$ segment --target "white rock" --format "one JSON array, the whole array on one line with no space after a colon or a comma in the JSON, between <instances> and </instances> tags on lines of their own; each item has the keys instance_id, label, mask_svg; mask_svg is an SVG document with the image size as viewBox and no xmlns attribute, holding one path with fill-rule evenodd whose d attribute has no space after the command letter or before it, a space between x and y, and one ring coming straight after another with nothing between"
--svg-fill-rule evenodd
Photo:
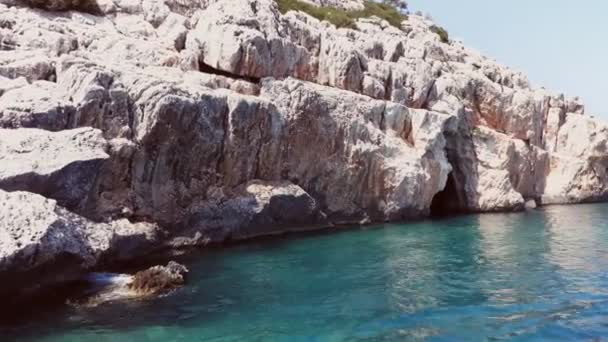
<instances>
[{"instance_id":1,"label":"white rock","mask_svg":"<svg viewBox=\"0 0 608 342\"><path fill-rule=\"evenodd\" d=\"M57 202L29 192L6 192L0 189L0 274L3 279L10 279L0 292L2 295L26 290L34 284L39 287L67 280L73 280L86 270L94 266L99 262L111 258L115 260L139 256L156 241L159 231L158 226L143 223L132 224L125 220L111 223L94 223L59 206Z\"/></svg>"},{"instance_id":2,"label":"white rock","mask_svg":"<svg viewBox=\"0 0 608 342\"><path fill-rule=\"evenodd\" d=\"M70 163L105 161L94 173L80 171L91 196L71 196L70 208L94 218L148 218L168 227L187 227L199 208L210 204L216 188L227 194L252 181L289 182L306 193L331 222L367 222L404 219L429 213L435 198L452 199L447 208L468 211L519 210L531 198L543 203L572 203L606 198L607 126L585 115L581 100L532 88L524 74L507 68L456 41L445 43L430 28L433 22L413 14L397 28L378 18L361 18L354 29L337 28L301 12L280 13L274 0L99 0L101 16L75 11L57 13L17 6L0 6L0 125L13 128L28 126L53 130L92 127L102 130L79 142L99 140L101 144L84 150L104 152L94 157L76 154L72 160L58 153L57 142L72 152L70 133L46 146L31 145L40 165L19 159L17 154L2 150L0 158L20 175L30 175L23 189L44 192L31 183L65 171ZM362 7L361 1L309 0L320 6ZM102 149L102 136L111 142ZM38 137L57 134L39 131Z\"/></svg>"},{"instance_id":3,"label":"white rock","mask_svg":"<svg viewBox=\"0 0 608 342\"><path fill-rule=\"evenodd\" d=\"M0 129L0 189L11 191L20 190L38 193L58 200L62 205L73 208L85 203L103 163L109 157L105 151L107 144L100 131L89 128L83 128L53 133L37 129Z\"/></svg>"},{"instance_id":4,"label":"white rock","mask_svg":"<svg viewBox=\"0 0 608 342\"><path fill-rule=\"evenodd\" d=\"M13 89L8 89L0 94L0 127L5 128L18 128L23 127L40 128L56 131L68 128L68 122L70 117L73 113L74 109L70 102L66 100L60 90L58 90L55 83L44 81L38 81L31 84L26 83L19 86L15 85Z\"/></svg>"}]
</instances>

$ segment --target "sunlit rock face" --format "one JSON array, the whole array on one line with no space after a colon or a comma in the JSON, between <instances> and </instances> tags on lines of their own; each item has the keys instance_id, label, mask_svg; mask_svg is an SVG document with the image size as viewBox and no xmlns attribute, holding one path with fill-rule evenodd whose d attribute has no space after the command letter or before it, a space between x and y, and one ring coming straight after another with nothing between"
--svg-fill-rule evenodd
<instances>
[{"instance_id":1,"label":"sunlit rock face","mask_svg":"<svg viewBox=\"0 0 608 342\"><path fill-rule=\"evenodd\" d=\"M105 260L127 260L141 255L154 244L160 233L158 225L143 223L132 223L127 220L120 220L104 223L95 223L60 206L57 202L32 193L23 191L7 192L0 190L0 276L7 280L0 289L0 296L16 290L29 290L33 286L43 286L54 282L74 280L80 276L83 269L92 267Z\"/></svg>"},{"instance_id":2,"label":"sunlit rock face","mask_svg":"<svg viewBox=\"0 0 608 342\"><path fill-rule=\"evenodd\" d=\"M338 28L300 12L280 13L274 0L97 0L94 12L81 6L83 2L0 0L0 189L36 192L89 222L150 222L163 228L164 247L189 246L339 224L405 220L430 214L521 210L532 200L539 204L584 202L606 199L608 126L586 115L578 100L531 87L526 77L456 42L443 43L428 20L413 14L397 28L375 17L357 20L357 29ZM339 2L347 10L362 6L360 1ZM310 0L319 6L332 6L338 2Z\"/></svg>"},{"instance_id":3,"label":"sunlit rock face","mask_svg":"<svg viewBox=\"0 0 608 342\"><path fill-rule=\"evenodd\" d=\"M2 157L2 164L0 168L0 188L10 191L27 191L40 194L58 200L60 204L67 207L76 208L87 202L87 197L94 186L100 168L109 157L106 151L106 141L102 136L101 131L90 128L80 128L72 130L66 130L59 132L51 132L39 129L0 129L0 153Z\"/></svg>"}]
</instances>

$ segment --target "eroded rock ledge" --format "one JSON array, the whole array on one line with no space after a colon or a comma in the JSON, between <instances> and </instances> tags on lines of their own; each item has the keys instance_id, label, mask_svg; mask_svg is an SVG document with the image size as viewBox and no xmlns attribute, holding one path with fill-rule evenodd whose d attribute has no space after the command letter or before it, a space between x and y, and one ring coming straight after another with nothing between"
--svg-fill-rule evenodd
<instances>
[{"instance_id":1,"label":"eroded rock ledge","mask_svg":"<svg viewBox=\"0 0 608 342\"><path fill-rule=\"evenodd\" d=\"M273 0L97 0L94 11L56 1L34 9L31 1L0 0L0 190L0 275L26 279L40 269L53 270L53 265L70 265L63 274L80 271L112 259L135 257L154 248L176 248L342 224L396 221L434 214L520 210L531 200L539 204L574 203L607 199L608 125L587 116L579 100L531 88L526 77L456 42L445 43L430 29L433 23L414 14L398 29L376 18L359 19L356 30L339 29L299 12L280 14ZM343 4L355 9L361 1L353 0ZM328 6L332 1L313 1Z\"/></svg>"}]
</instances>

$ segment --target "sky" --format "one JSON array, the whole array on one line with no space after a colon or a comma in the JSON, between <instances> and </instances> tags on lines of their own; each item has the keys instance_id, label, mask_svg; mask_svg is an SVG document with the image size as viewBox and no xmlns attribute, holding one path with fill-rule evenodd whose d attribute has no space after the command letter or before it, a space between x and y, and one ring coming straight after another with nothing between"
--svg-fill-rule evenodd
<instances>
[{"instance_id":1,"label":"sky","mask_svg":"<svg viewBox=\"0 0 608 342\"><path fill-rule=\"evenodd\" d=\"M502 63L527 74L533 86L542 87L557 93L564 93L569 96L580 96L586 105L586 113L608 120L608 36L608 0L582 0L578 1L554 0L510 0L506 1L490 0L408 0L410 12L420 11L430 13L436 23L446 28L452 38L462 40L465 44Z\"/></svg>"}]
</instances>

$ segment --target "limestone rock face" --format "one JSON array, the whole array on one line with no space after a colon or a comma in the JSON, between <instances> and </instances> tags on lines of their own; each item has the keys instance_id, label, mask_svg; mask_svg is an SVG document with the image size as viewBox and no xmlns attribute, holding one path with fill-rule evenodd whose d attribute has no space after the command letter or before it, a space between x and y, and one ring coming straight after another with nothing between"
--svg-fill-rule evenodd
<instances>
[{"instance_id":1,"label":"limestone rock face","mask_svg":"<svg viewBox=\"0 0 608 342\"><path fill-rule=\"evenodd\" d=\"M300 187L286 181L277 182L251 181L246 184L235 189L230 193L224 193L223 189L218 188L211 190L210 200L191 209L193 213L189 224L192 228L188 233L173 240L172 245L177 246L198 243L223 241L227 239L244 239L264 235L280 234L289 231L307 230L325 228L331 225L315 200Z\"/></svg>"},{"instance_id":2,"label":"limestone rock face","mask_svg":"<svg viewBox=\"0 0 608 342\"><path fill-rule=\"evenodd\" d=\"M86 202L86 214L97 219L108 217L150 218L166 226L180 225L197 215L196 209L211 202L210 193L219 188L228 193L252 180L291 181L311 196L329 221L384 221L428 214L436 195L445 189L454 200L447 207L465 211L519 210L528 198L549 202L576 202L603 198L601 135L570 118L583 117L584 108L578 100L531 88L524 75L504 67L457 42L443 43L430 29L432 21L413 15L398 29L374 17L357 21L357 30L338 29L300 12L280 14L274 0L97 1L101 16L82 12L76 3L47 3L48 9L69 11L59 14L16 6L16 1L3 1L0 19L6 48L0 56L0 74L8 80L0 92L0 123L7 128L35 127L55 131L85 126L98 128L109 142L107 162L99 171ZM316 5L358 9L362 1L334 2L313 0ZM595 137L595 142L569 139L572 129Z\"/></svg>"},{"instance_id":3,"label":"limestone rock face","mask_svg":"<svg viewBox=\"0 0 608 342\"><path fill-rule=\"evenodd\" d=\"M9 191L22 190L41 194L47 197L55 199L65 206L72 208L77 207L85 202L96 181L97 175L101 166L109 157L105 151L107 143L101 135L101 131L89 128L74 129L53 133L38 129L0 129L0 188Z\"/></svg>"},{"instance_id":4,"label":"limestone rock face","mask_svg":"<svg viewBox=\"0 0 608 342\"><path fill-rule=\"evenodd\" d=\"M288 39L286 30L281 26L281 18L276 6L272 0L256 0L251 2L239 0L234 2L222 1L215 1L199 13L197 23L193 30L188 33L186 40L186 49L193 51L199 56L199 61L212 68L243 77L258 78L269 76L282 77L293 75L299 75L304 76L307 71L309 55L306 50Z\"/></svg>"},{"instance_id":5,"label":"limestone rock face","mask_svg":"<svg viewBox=\"0 0 608 342\"><path fill-rule=\"evenodd\" d=\"M5 128L9 128L32 127L55 131L62 130L68 128L68 121L74 110L73 106L63 98L62 94L58 91L55 83L44 81L37 81L31 84L24 83L22 86L15 86L14 88L5 90L0 100L0 127Z\"/></svg>"},{"instance_id":6,"label":"limestone rock face","mask_svg":"<svg viewBox=\"0 0 608 342\"><path fill-rule=\"evenodd\" d=\"M33 8L20 0L0 0L0 189L30 191L57 200L61 206L90 221L154 222L166 230L165 246L193 245L338 224L395 221L432 214L520 210L533 201L539 205L604 200L608 195L607 125L585 114L581 100L532 88L525 76L455 41L446 43L431 29L433 22L413 14L397 28L378 18L361 18L354 29L337 28L301 12L280 13L275 0L97 0L98 11L83 10L77 1L51 1ZM308 0L317 5L357 9L364 5L362 1ZM112 251L132 250L131 244L112 241Z\"/></svg>"},{"instance_id":7,"label":"limestone rock face","mask_svg":"<svg viewBox=\"0 0 608 342\"><path fill-rule=\"evenodd\" d=\"M281 164L282 176L296 182L313 194L322 194L324 212L339 221L362 220L386 221L426 214L434 195L443 188L451 168L444 153L445 141L441 132L450 129L451 118L446 115L420 110L412 110L398 104L377 100L342 90L329 88L292 79L281 81L263 81L261 97L272 100L282 115L284 143L280 144L286 152ZM312 140L316 146L313 150L309 144Z\"/></svg>"},{"instance_id":8,"label":"limestone rock face","mask_svg":"<svg viewBox=\"0 0 608 342\"><path fill-rule=\"evenodd\" d=\"M608 176L608 160L607 156L608 130L608 125L585 116L577 114L567 114L564 122L558 133L555 151L550 160L550 167L546 182L547 186L541 201L546 204L561 203L576 203L582 201L606 200L608 192L607 186Z\"/></svg>"},{"instance_id":9,"label":"limestone rock face","mask_svg":"<svg viewBox=\"0 0 608 342\"><path fill-rule=\"evenodd\" d=\"M158 229L155 225L141 223L133 224L125 220L108 223L94 223L59 206L57 202L29 192L7 192L0 190L0 273L3 279L12 279L4 284L1 292L15 290L6 284L11 283L18 287L22 285L21 281L29 280L40 285L73 279L83 271L106 259L128 258L142 254L157 237ZM123 248L130 244L132 248Z\"/></svg>"},{"instance_id":10,"label":"limestone rock face","mask_svg":"<svg viewBox=\"0 0 608 342\"><path fill-rule=\"evenodd\" d=\"M87 245L85 237L77 228L80 218L57 206L56 202L34 194L23 192L15 192L11 193L0 191L2 199L1 212L2 238L0 239L2 255L0 270L6 271L12 268L30 269L48 262L65 252L79 259L85 266L94 264L93 248ZM14 259L20 258L19 262Z\"/></svg>"}]
</instances>

